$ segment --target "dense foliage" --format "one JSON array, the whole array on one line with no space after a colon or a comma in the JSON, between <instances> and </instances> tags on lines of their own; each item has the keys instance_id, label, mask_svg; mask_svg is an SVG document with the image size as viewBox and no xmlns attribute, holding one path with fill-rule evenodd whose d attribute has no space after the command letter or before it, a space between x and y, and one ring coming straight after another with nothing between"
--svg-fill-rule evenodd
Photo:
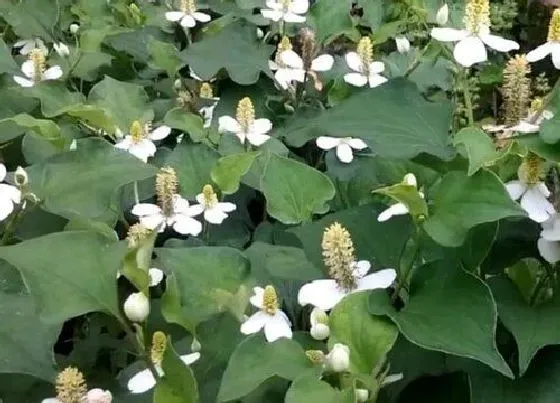
<instances>
[{"instance_id":1,"label":"dense foliage","mask_svg":"<svg viewBox=\"0 0 560 403\"><path fill-rule=\"evenodd\" d=\"M553 1L419 0L175 0L3 0L0 9L0 402L102 403L117 402L194 403L509 402L556 403L560 395L559 269L560 253L560 84L560 12Z\"/></svg>"}]
</instances>

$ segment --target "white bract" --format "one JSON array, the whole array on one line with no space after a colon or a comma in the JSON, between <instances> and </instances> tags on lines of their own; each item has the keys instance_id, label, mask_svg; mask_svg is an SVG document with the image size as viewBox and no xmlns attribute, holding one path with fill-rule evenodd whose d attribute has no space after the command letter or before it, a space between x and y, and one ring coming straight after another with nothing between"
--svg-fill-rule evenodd
<instances>
[{"instance_id":1,"label":"white bract","mask_svg":"<svg viewBox=\"0 0 560 403\"><path fill-rule=\"evenodd\" d=\"M554 264L560 261L560 216L557 213L548 220L542 223L541 222L542 229L540 236L537 242L538 251L543 258L550 263Z\"/></svg>"},{"instance_id":2,"label":"white bract","mask_svg":"<svg viewBox=\"0 0 560 403\"><path fill-rule=\"evenodd\" d=\"M396 39L395 40L398 52L402 54L407 53L410 49L410 43L406 37L402 36L398 36L394 38Z\"/></svg>"},{"instance_id":3,"label":"white bract","mask_svg":"<svg viewBox=\"0 0 560 403\"><path fill-rule=\"evenodd\" d=\"M66 57L69 56L70 52L70 51L67 45L61 42L59 43L54 43L53 46L54 49L58 55L62 57Z\"/></svg>"},{"instance_id":4,"label":"white bract","mask_svg":"<svg viewBox=\"0 0 560 403\"><path fill-rule=\"evenodd\" d=\"M554 206L546 199L551 195L545 183L540 181L538 182L530 183L520 180L514 180L506 183L506 188L510 196L514 200L520 200L521 207L527 212L530 219L540 223L547 221L555 212Z\"/></svg>"},{"instance_id":5,"label":"white bract","mask_svg":"<svg viewBox=\"0 0 560 403\"><path fill-rule=\"evenodd\" d=\"M552 57L552 61L556 69L560 69L560 9L556 8L554 11L549 26L547 42L539 46L535 49L527 53L526 57L527 61L532 62L544 59L549 53Z\"/></svg>"},{"instance_id":6,"label":"white bract","mask_svg":"<svg viewBox=\"0 0 560 403\"><path fill-rule=\"evenodd\" d=\"M446 2L442 7L439 8L436 14L436 23L439 25L444 25L448 22L449 8Z\"/></svg>"},{"instance_id":7,"label":"white bract","mask_svg":"<svg viewBox=\"0 0 560 403\"><path fill-rule=\"evenodd\" d=\"M228 217L228 213L236 210L236 205L229 202L219 202L216 194L211 185L205 185L202 192L196 196L196 201L200 204L193 205L190 210L196 215L203 213L203 217L207 222L215 224L220 224Z\"/></svg>"},{"instance_id":8,"label":"white bract","mask_svg":"<svg viewBox=\"0 0 560 403\"><path fill-rule=\"evenodd\" d=\"M271 138L267 134L272 128L272 124L270 120L265 118L255 119L255 110L251 100L246 97L239 101L237 108L236 118L228 116L223 116L219 118L219 132L226 132L231 133L237 136L243 145L246 141L253 146L260 146Z\"/></svg>"},{"instance_id":9,"label":"white bract","mask_svg":"<svg viewBox=\"0 0 560 403\"><path fill-rule=\"evenodd\" d=\"M128 296L124 303L123 309L125 314L130 321L140 323L146 319L149 314L150 310L150 304L148 299L146 295L141 292L136 292L138 293L133 293Z\"/></svg>"},{"instance_id":10,"label":"white bract","mask_svg":"<svg viewBox=\"0 0 560 403\"><path fill-rule=\"evenodd\" d=\"M21 191L15 186L4 183L0 183L0 221L4 220L12 213L14 209L17 204L21 203ZM7 171L4 164L0 163L0 182L4 181Z\"/></svg>"},{"instance_id":11,"label":"white bract","mask_svg":"<svg viewBox=\"0 0 560 403\"><path fill-rule=\"evenodd\" d=\"M80 403L112 403L112 395L110 391L97 388L95 388L88 391L86 395L82 399ZM66 403L61 400L57 398L48 398L42 400L41 403Z\"/></svg>"},{"instance_id":12,"label":"white bract","mask_svg":"<svg viewBox=\"0 0 560 403\"><path fill-rule=\"evenodd\" d=\"M204 23L209 22L211 19L210 15L197 11L196 5L194 0L180 0L180 10L176 11L166 12L165 16L168 21L175 22L179 22L181 26L191 28L195 26L197 21Z\"/></svg>"},{"instance_id":13,"label":"white bract","mask_svg":"<svg viewBox=\"0 0 560 403\"><path fill-rule=\"evenodd\" d=\"M156 380L152 373L148 368L137 373L128 381L127 386L128 390L132 393L143 393L153 388L156 384ZM188 354L179 356L184 364L188 366L195 362L201 357L199 352ZM159 376L164 376L164 372L160 364L154 363L155 369Z\"/></svg>"},{"instance_id":14,"label":"white bract","mask_svg":"<svg viewBox=\"0 0 560 403\"><path fill-rule=\"evenodd\" d=\"M488 57L485 45L500 52L510 52L508 51L519 49L519 44L514 41L505 39L500 36L496 35L490 33L489 0L469 0L465 8L464 29L446 28L437 27L432 29L431 35L434 39L444 42L457 42L453 52L455 60L461 65L465 67L469 67L476 63L482 62L486 61Z\"/></svg>"},{"instance_id":15,"label":"white bract","mask_svg":"<svg viewBox=\"0 0 560 403\"><path fill-rule=\"evenodd\" d=\"M364 149L368 147L366 143L362 140L358 138L354 138L348 137L344 138L321 136L316 139L316 145L320 148L324 150L329 150L336 147L336 153L337 157L341 162L345 163L349 163L353 161L353 153L352 149L359 150Z\"/></svg>"},{"instance_id":16,"label":"white bract","mask_svg":"<svg viewBox=\"0 0 560 403\"><path fill-rule=\"evenodd\" d=\"M147 228L153 230L157 230L162 233L166 227L171 227L177 232L186 235L190 235L197 236L202 230L202 224L193 217L199 214L199 209L194 206L190 206L187 200L177 194L173 196L172 206L172 210L166 213L161 207L155 204L145 203L139 203L134 206L131 213L139 217L139 221Z\"/></svg>"},{"instance_id":17,"label":"white bract","mask_svg":"<svg viewBox=\"0 0 560 403\"><path fill-rule=\"evenodd\" d=\"M301 23L305 22L306 18L305 16L301 15L306 13L309 7L309 0L267 0L266 3L267 9L261 9L261 13L264 17L276 22L281 20L290 23Z\"/></svg>"},{"instance_id":18,"label":"white bract","mask_svg":"<svg viewBox=\"0 0 560 403\"><path fill-rule=\"evenodd\" d=\"M122 139L115 144L115 147L121 149L125 150L145 162L147 162L148 158L154 156L157 149L153 141L161 140L168 136L171 132L171 128L167 126L161 126L153 130L150 129L149 125L142 125L139 121L134 121L130 128L129 134L125 135Z\"/></svg>"},{"instance_id":19,"label":"white bract","mask_svg":"<svg viewBox=\"0 0 560 403\"><path fill-rule=\"evenodd\" d=\"M20 40L14 43L13 48L21 48L19 53L23 55L27 55L34 49L38 49L42 51L46 55L48 54L48 50L46 46L43 41L39 37L34 39L28 39Z\"/></svg>"},{"instance_id":20,"label":"white bract","mask_svg":"<svg viewBox=\"0 0 560 403\"><path fill-rule=\"evenodd\" d=\"M337 342L326 356L326 362L325 360L326 369L333 372L345 372L349 370L350 366L350 350L348 346Z\"/></svg>"},{"instance_id":21,"label":"white bract","mask_svg":"<svg viewBox=\"0 0 560 403\"><path fill-rule=\"evenodd\" d=\"M392 205L378 215L378 221L383 222L388 220L395 215L404 215L409 213L408 208L404 203L399 202ZM404 176L403 180L403 184L411 186L417 187L417 183L415 175L411 173L409 173ZM420 197L424 198L424 194L422 192L418 192Z\"/></svg>"},{"instance_id":22,"label":"white bract","mask_svg":"<svg viewBox=\"0 0 560 403\"><path fill-rule=\"evenodd\" d=\"M21 70L26 77L17 76L13 76L13 78L20 86L28 88L28 87L32 87L39 82L47 80L54 80L62 77L63 73L61 67L57 65L55 65L47 69L45 66L45 55L42 50L35 48L30 51L29 55L29 59L22 64Z\"/></svg>"},{"instance_id":23,"label":"white bract","mask_svg":"<svg viewBox=\"0 0 560 403\"><path fill-rule=\"evenodd\" d=\"M240 330L242 334L253 334L258 332L264 328L265 336L268 342L273 342L281 338L292 338L291 324L288 318L284 312L280 310L275 289L269 285L264 288L258 287L253 288L254 295L250 299L250 303L259 310L242 323Z\"/></svg>"},{"instance_id":24,"label":"white bract","mask_svg":"<svg viewBox=\"0 0 560 403\"><path fill-rule=\"evenodd\" d=\"M372 88L376 87L386 82L388 79L378 73L384 72L385 66L383 62L373 61L373 47L369 37L363 37L358 43L356 52L350 52L345 55L345 57L348 67L355 72L344 74L344 80L348 83L358 87L362 87L367 84Z\"/></svg>"},{"instance_id":25,"label":"white bract","mask_svg":"<svg viewBox=\"0 0 560 403\"><path fill-rule=\"evenodd\" d=\"M369 261L363 260L354 263L351 269L355 280L355 287L352 289L344 289L333 279L325 279L315 280L302 286L298 294L298 303L303 306L309 304L314 306L323 310L330 310L340 302L345 296L358 291L389 288L396 278L396 271L393 269L384 269L368 275L367 274L371 266Z\"/></svg>"}]
</instances>

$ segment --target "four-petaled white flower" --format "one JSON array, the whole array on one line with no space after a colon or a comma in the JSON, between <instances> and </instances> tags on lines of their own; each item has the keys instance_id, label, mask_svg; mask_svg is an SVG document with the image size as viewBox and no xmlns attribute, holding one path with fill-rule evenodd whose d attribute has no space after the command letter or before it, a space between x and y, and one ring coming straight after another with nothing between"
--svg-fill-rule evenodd
<instances>
[{"instance_id":1,"label":"four-petaled white flower","mask_svg":"<svg viewBox=\"0 0 560 403\"><path fill-rule=\"evenodd\" d=\"M203 217L207 222L215 224L220 224L228 217L228 213L236 210L236 205L229 202L219 202L216 194L211 185L205 185L201 193L196 196L196 200L199 204L192 205L190 209L191 212L196 215L203 213Z\"/></svg>"},{"instance_id":2,"label":"four-petaled white flower","mask_svg":"<svg viewBox=\"0 0 560 403\"><path fill-rule=\"evenodd\" d=\"M157 229L159 232L163 232L166 226L171 227L177 232L183 234L188 234L196 236L202 231L202 224L193 217L199 214L199 209L194 206L190 206L187 200L177 194L173 196L172 211L168 214L159 206L155 204L145 203L139 203L134 206L131 213L139 217L140 223L149 229L153 230Z\"/></svg>"},{"instance_id":3,"label":"four-petaled white flower","mask_svg":"<svg viewBox=\"0 0 560 403\"><path fill-rule=\"evenodd\" d=\"M195 26L197 21L204 23L211 21L211 16L207 14L197 11L196 5L194 0L180 0L180 11L174 11L166 12L165 16L168 21L175 22L179 21L180 25L184 27L191 28Z\"/></svg>"},{"instance_id":4,"label":"four-petaled white flower","mask_svg":"<svg viewBox=\"0 0 560 403\"><path fill-rule=\"evenodd\" d=\"M58 55L62 57L66 57L69 56L70 52L70 51L67 45L62 42L58 43L54 43L53 46L54 49Z\"/></svg>"},{"instance_id":5,"label":"four-petaled white flower","mask_svg":"<svg viewBox=\"0 0 560 403\"><path fill-rule=\"evenodd\" d=\"M171 128L167 126L161 126L153 130L150 130L149 125L142 125L139 121L134 121L130 128L129 134L116 143L114 147L125 150L145 162L154 155L157 149L153 142L154 141L163 139L171 133Z\"/></svg>"},{"instance_id":6,"label":"four-petaled white flower","mask_svg":"<svg viewBox=\"0 0 560 403\"><path fill-rule=\"evenodd\" d=\"M352 272L356 284L354 289L344 289L333 279L319 279L306 284L299 290L298 297L299 304L303 306L309 304L324 310L330 310L346 296L352 293L365 290L382 289L387 288L392 285L396 277L396 271L393 269L383 269L371 274L367 274L371 266L369 261L364 260L353 263Z\"/></svg>"},{"instance_id":7,"label":"four-petaled white flower","mask_svg":"<svg viewBox=\"0 0 560 403\"><path fill-rule=\"evenodd\" d=\"M21 70L26 77L16 76L12 77L20 86L28 88L29 87L33 87L36 83L47 80L54 80L60 78L63 74L61 67L57 65L52 66L46 70L45 65L45 55L42 50L35 48L29 54L29 59L22 64Z\"/></svg>"},{"instance_id":8,"label":"four-petaled white flower","mask_svg":"<svg viewBox=\"0 0 560 403\"><path fill-rule=\"evenodd\" d=\"M21 203L21 191L15 186L4 183L0 183L0 222L5 219L13 212L15 205ZM5 166L0 162L0 182L1 182L5 179L7 172Z\"/></svg>"},{"instance_id":9,"label":"four-petaled white flower","mask_svg":"<svg viewBox=\"0 0 560 403\"><path fill-rule=\"evenodd\" d=\"M291 324L288 318L284 312L280 310L275 289L269 285L264 288L260 287L253 287L254 294L250 299L251 304L260 310L247 319L241 326L240 331L244 334L251 334L256 333L264 328L265 336L268 342L273 342L280 338L292 338Z\"/></svg>"},{"instance_id":10,"label":"four-petaled white flower","mask_svg":"<svg viewBox=\"0 0 560 403\"><path fill-rule=\"evenodd\" d=\"M14 43L13 48L21 48L19 53L23 55L27 55L34 49L39 49L46 55L48 54L48 50L46 46L43 41L39 38L29 39L20 40Z\"/></svg>"},{"instance_id":11,"label":"four-petaled white flower","mask_svg":"<svg viewBox=\"0 0 560 403\"><path fill-rule=\"evenodd\" d=\"M514 180L506 183L506 188L510 196L514 200L520 200L521 207L527 212L530 219L540 223L547 221L555 212L554 206L546 199L550 196L550 192L544 182L527 183L521 180Z\"/></svg>"},{"instance_id":12,"label":"four-petaled white flower","mask_svg":"<svg viewBox=\"0 0 560 403\"><path fill-rule=\"evenodd\" d=\"M309 7L309 0L267 0L266 5L269 9L261 9L261 13L264 17L276 22L282 20L289 23L305 23L306 17L299 14L305 14Z\"/></svg>"},{"instance_id":13,"label":"four-petaled white flower","mask_svg":"<svg viewBox=\"0 0 560 403\"><path fill-rule=\"evenodd\" d=\"M378 216L378 221L383 222L389 220L392 216L397 215L404 215L409 213L408 208L404 203L399 202L392 205L388 208L380 213ZM411 173L409 173L404 176L403 183L407 185L417 187L417 183L415 175ZM424 198L424 194L421 192L417 192L421 198Z\"/></svg>"},{"instance_id":14,"label":"four-petaled white flower","mask_svg":"<svg viewBox=\"0 0 560 403\"><path fill-rule=\"evenodd\" d=\"M444 28L436 27L432 29L431 36L439 41L446 42L457 42L453 52L455 60L461 65L465 67L469 67L476 63L482 62L486 61L488 57L485 45L500 52L510 52L508 51L519 49L519 44L514 41L505 39L500 36L491 34L490 29L489 0L469 0L465 8L464 29Z\"/></svg>"},{"instance_id":15,"label":"four-petaled white flower","mask_svg":"<svg viewBox=\"0 0 560 403\"><path fill-rule=\"evenodd\" d=\"M323 136L321 136L316 139L316 145L320 148L324 150L329 150L336 147L336 154L339 160L344 163L349 163L353 161L353 153L352 149L360 150L364 149L368 147L366 143L362 140L358 138L352 138L350 137L342 138Z\"/></svg>"},{"instance_id":16,"label":"four-petaled white flower","mask_svg":"<svg viewBox=\"0 0 560 403\"><path fill-rule=\"evenodd\" d=\"M264 118L255 119L255 111L251 100L247 97L240 100L238 104L236 118L228 116L223 116L219 118L219 132L228 132L236 135L243 145L247 141L254 146L260 146L270 139L270 136L266 135L272 128L271 120Z\"/></svg>"},{"instance_id":17,"label":"four-petaled white flower","mask_svg":"<svg viewBox=\"0 0 560 403\"><path fill-rule=\"evenodd\" d=\"M350 52L345 55L345 57L348 67L355 72L344 74L344 80L348 83L358 87L362 87L367 84L372 88L376 87L386 82L387 78L379 74L384 71L385 67L384 63L379 61L373 61L372 57L373 51L373 46L369 37L362 37L358 44L356 52Z\"/></svg>"},{"instance_id":18,"label":"four-petaled white flower","mask_svg":"<svg viewBox=\"0 0 560 403\"><path fill-rule=\"evenodd\" d=\"M332 67L334 63L334 58L328 54L323 54L316 57L312 60L309 69L305 70L304 62L300 56L293 50L289 49L281 52L279 55L279 59L285 67L281 67L278 63L270 61L269 63L271 70L277 69L275 76L276 80L282 85L282 81L286 83L293 81L304 82L306 72L314 77L315 77L317 72L322 72L329 71ZM287 86L282 88L287 88Z\"/></svg>"},{"instance_id":19,"label":"four-petaled white flower","mask_svg":"<svg viewBox=\"0 0 560 403\"><path fill-rule=\"evenodd\" d=\"M526 58L528 62L535 62L544 58L550 54L552 57L552 61L556 69L560 69L560 9L556 8L554 11L549 26L547 42L539 46L535 49L527 53Z\"/></svg>"},{"instance_id":20,"label":"four-petaled white flower","mask_svg":"<svg viewBox=\"0 0 560 403\"><path fill-rule=\"evenodd\" d=\"M156 380L152 373L148 368L137 373L128 381L127 386L128 390L132 393L138 394L139 393L143 393L153 388L156 384ZM180 358L186 366L190 365L196 361L201 357L199 352L189 354L181 355ZM164 372L160 364L154 363L154 367L159 376L165 376Z\"/></svg>"}]
</instances>

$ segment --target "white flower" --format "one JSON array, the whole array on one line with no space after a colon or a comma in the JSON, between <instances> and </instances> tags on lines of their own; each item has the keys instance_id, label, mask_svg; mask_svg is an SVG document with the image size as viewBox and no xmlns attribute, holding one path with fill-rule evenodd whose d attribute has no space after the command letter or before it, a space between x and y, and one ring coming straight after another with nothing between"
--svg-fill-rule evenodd
<instances>
[{"instance_id":1,"label":"white flower","mask_svg":"<svg viewBox=\"0 0 560 403\"><path fill-rule=\"evenodd\" d=\"M269 9L261 9L261 13L264 17L276 22L282 20L291 23L304 23L307 17L300 15L306 13L309 7L309 0L267 0L266 5Z\"/></svg>"},{"instance_id":2,"label":"white flower","mask_svg":"<svg viewBox=\"0 0 560 403\"><path fill-rule=\"evenodd\" d=\"M436 14L436 23L439 25L444 25L447 23L449 14L449 8L446 2L442 7L439 8Z\"/></svg>"},{"instance_id":3,"label":"white flower","mask_svg":"<svg viewBox=\"0 0 560 403\"><path fill-rule=\"evenodd\" d=\"M194 206L190 206L188 201L177 194L173 196L172 210L167 215L160 206L154 204L144 203L139 203L134 206L131 213L139 217L139 221L147 228L153 230L157 229L159 232L163 232L166 227L171 227L177 232L186 235L188 234L196 236L202 231L202 224L193 218L195 215L199 214L198 209Z\"/></svg>"},{"instance_id":4,"label":"white flower","mask_svg":"<svg viewBox=\"0 0 560 403\"><path fill-rule=\"evenodd\" d=\"M404 215L409 213L407 206L403 203L398 202L392 205L378 215L378 221L383 222L389 220L392 216L397 215ZM403 183L407 185L417 187L417 183L415 175L411 173L409 173L404 176ZM424 194L422 192L418 192L421 198L424 198Z\"/></svg>"},{"instance_id":5,"label":"white flower","mask_svg":"<svg viewBox=\"0 0 560 403\"><path fill-rule=\"evenodd\" d=\"M291 323L284 312L280 310L275 289L271 285L264 287L253 287L254 294L250 299L250 303L254 306L260 309L260 310L248 318L241 326L240 331L244 334L251 334L256 333L264 328L265 336L268 342L273 342L282 337L292 339Z\"/></svg>"},{"instance_id":6,"label":"white flower","mask_svg":"<svg viewBox=\"0 0 560 403\"><path fill-rule=\"evenodd\" d=\"M48 54L48 50L43 41L39 38L34 39L20 40L13 44L13 48L21 48L19 53L23 55L27 55L34 49L39 49L46 55Z\"/></svg>"},{"instance_id":7,"label":"white flower","mask_svg":"<svg viewBox=\"0 0 560 403\"><path fill-rule=\"evenodd\" d=\"M314 307L310 315L310 320L311 326L310 333L312 337L316 340L323 340L327 339L330 335L329 319L327 314L321 309Z\"/></svg>"},{"instance_id":8,"label":"white flower","mask_svg":"<svg viewBox=\"0 0 560 403\"><path fill-rule=\"evenodd\" d=\"M434 27L431 33L432 37L439 41L446 42L458 42L454 48L454 59L461 65L465 67L469 67L476 63L487 61L487 52L484 44L500 52L507 52L513 50L519 49L519 44L514 41L505 39L500 36L491 34L490 29L489 7L488 0L469 0L466 5L464 21L465 29L444 28Z\"/></svg>"},{"instance_id":9,"label":"white flower","mask_svg":"<svg viewBox=\"0 0 560 403\"><path fill-rule=\"evenodd\" d=\"M200 12L198 12L194 0L180 0L180 11L176 11L166 12L165 16L168 21L175 22L179 21L180 25L184 27L191 28L195 26L197 21L204 23L209 22L211 19L210 15Z\"/></svg>"},{"instance_id":10,"label":"white flower","mask_svg":"<svg viewBox=\"0 0 560 403\"><path fill-rule=\"evenodd\" d=\"M223 116L219 118L219 132L227 132L235 134L244 145L247 140L252 146L260 146L269 140L270 136L266 135L272 128L272 124L270 120L265 118L255 119L255 111L251 100L247 97L240 100L238 104L236 118L228 116Z\"/></svg>"},{"instance_id":11,"label":"white flower","mask_svg":"<svg viewBox=\"0 0 560 403\"><path fill-rule=\"evenodd\" d=\"M62 57L66 57L69 56L70 52L70 51L67 45L61 42L59 43L54 43L53 46L58 55Z\"/></svg>"},{"instance_id":12,"label":"white flower","mask_svg":"<svg viewBox=\"0 0 560 403\"><path fill-rule=\"evenodd\" d=\"M73 23L69 25L69 30L72 35L76 35L78 33L80 29L80 25L76 23Z\"/></svg>"},{"instance_id":13,"label":"white flower","mask_svg":"<svg viewBox=\"0 0 560 403\"><path fill-rule=\"evenodd\" d=\"M5 219L13 212L15 205L21 203L21 191L15 186L4 183L0 183L0 222ZM0 162L0 182L1 182L5 179L7 172L5 166Z\"/></svg>"},{"instance_id":14,"label":"white flower","mask_svg":"<svg viewBox=\"0 0 560 403\"><path fill-rule=\"evenodd\" d=\"M303 306L309 304L314 306L323 310L330 310L337 304L347 295L358 291L389 288L397 276L395 269L384 269L368 275L367 274L371 266L368 261L363 260L353 263L352 271L356 284L355 288L348 290L341 288L334 279L325 279L315 280L302 286L298 294L298 303Z\"/></svg>"},{"instance_id":15,"label":"white flower","mask_svg":"<svg viewBox=\"0 0 560 403\"><path fill-rule=\"evenodd\" d=\"M196 196L196 200L199 204L194 205L190 208L194 215L203 214L204 219L209 223L220 224L228 217L228 213L236 210L236 205L228 202L219 202L216 194L211 185L205 185L202 192Z\"/></svg>"},{"instance_id":16,"label":"white flower","mask_svg":"<svg viewBox=\"0 0 560 403\"><path fill-rule=\"evenodd\" d=\"M55 65L47 69L45 67L45 55L42 50L35 48L30 51L29 55L29 59L22 64L21 70L26 77L14 76L13 78L21 87L33 87L36 83L47 80L54 80L60 78L63 74L61 67L57 65Z\"/></svg>"},{"instance_id":17,"label":"white flower","mask_svg":"<svg viewBox=\"0 0 560 403\"><path fill-rule=\"evenodd\" d=\"M154 287L160 284L163 279L164 275L163 271L157 268L151 268L148 270L149 280L149 285L150 287Z\"/></svg>"},{"instance_id":18,"label":"white flower","mask_svg":"<svg viewBox=\"0 0 560 403\"><path fill-rule=\"evenodd\" d=\"M304 63L301 57L296 52L291 49L286 49L288 50L281 51L278 56L279 63L273 61L269 61L269 66L272 71L276 70L275 78L284 90L287 88L289 83L293 81L304 82L306 70L304 68ZM328 54L322 54L313 59L307 72L313 76L318 72L330 71L334 63L334 58Z\"/></svg>"},{"instance_id":19,"label":"white flower","mask_svg":"<svg viewBox=\"0 0 560 403\"><path fill-rule=\"evenodd\" d=\"M330 352L326 356L326 360L325 364L327 369L334 372L345 372L349 370L350 366L350 350L348 346L340 343L335 343Z\"/></svg>"},{"instance_id":20,"label":"white flower","mask_svg":"<svg viewBox=\"0 0 560 403\"><path fill-rule=\"evenodd\" d=\"M124 312L128 319L134 322L141 323L146 319L149 314L150 310L150 304L148 299L146 295L141 292L137 292L129 295L125 301L123 306Z\"/></svg>"},{"instance_id":21,"label":"white flower","mask_svg":"<svg viewBox=\"0 0 560 403\"><path fill-rule=\"evenodd\" d=\"M555 212L554 206L546 199L550 196L550 192L544 182L538 182L534 184L529 184L519 180L516 180L506 183L506 188L510 196L514 200L520 200L520 205L528 214L531 220L541 223L547 221Z\"/></svg>"},{"instance_id":22,"label":"white flower","mask_svg":"<svg viewBox=\"0 0 560 403\"><path fill-rule=\"evenodd\" d=\"M157 149L153 142L154 141L163 139L171 133L171 128L164 125L150 131L149 125L143 125L136 121L131 126L129 134L115 144L115 147L121 149L125 150L145 162L154 155Z\"/></svg>"},{"instance_id":23,"label":"white flower","mask_svg":"<svg viewBox=\"0 0 560 403\"><path fill-rule=\"evenodd\" d=\"M156 380L152 373L149 369L146 369L137 373L128 381L127 386L129 391L136 394L145 392L153 388L156 384ZM179 356L184 364L188 366L195 362L201 357L199 352L188 354ZM164 372L159 364L154 364L155 369L159 376L164 376Z\"/></svg>"},{"instance_id":24,"label":"white flower","mask_svg":"<svg viewBox=\"0 0 560 403\"><path fill-rule=\"evenodd\" d=\"M272 60L269 60L269 69L275 72L274 77L276 81L281 88L285 90L289 88L293 81L301 82L303 83L305 79L305 70L303 70L303 62L299 68L289 66L289 65L284 62L278 63ZM277 57L281 60L282 53Z\"/></svg>"},{"instance_id":25,"label":"white flower","mask_svg":"<svg viewBox=\"0 0 560 403\"><path fill-rule=\"evenodd\" d=\"M398 36L394 38L396 39L395 40L398 52L402 54L407 53L410 49L410 43L406 37L402 36Z\"/></svg>"},{"instance_id":26,"label":"white flower","mask_svg":"<svg viewBox=\"0 0 560 403\"><path fill-rule=\"evenodd\" d=\"M359 41L356 52L350 52L345 55L345 57L348 67L355 72L344 74L344 80L348 83L358 87L362 87L367 84L372 88L376 87L387 81L387 79L379 74L384 71L385 67L384 62L374 61L372 59L373 47L370 38L366 36Z\"/></svg>"},{"instance_id":27,"label":"white flower","mask_svg":"<svg viewBox=\"0 0 560 403\"><path fill-rule=\"evenodd\" d=\"M316 138L316 145L324 150L329 150L336 147L336 154L339 160L344 163L348 163L352 162L353 158L353 153L352 149L360 150L364 149L368 147L366 143L362 140L358 138L352 138L350 137L342 138L323 136Z\"/></svg>"},{"instance_id":28,"label":"white flower","mask_svg":"<svg viewBox=\"0 0 560 403\"><path fill-rule=\"evenodd\" d=\"M553 63L556 69L560 69L560 9L555 9L551 18L549 26L547 42L539 46L535 49L526 54L526 59L530 62L534 62L542 59L551 54Z\"/></svg>"}]
</instances>

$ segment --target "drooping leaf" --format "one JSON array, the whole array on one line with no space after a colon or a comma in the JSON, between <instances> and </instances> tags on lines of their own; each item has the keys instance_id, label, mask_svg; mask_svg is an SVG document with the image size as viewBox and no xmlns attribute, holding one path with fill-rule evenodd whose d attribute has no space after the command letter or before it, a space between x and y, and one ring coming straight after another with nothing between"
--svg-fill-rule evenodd
<instances>
[{"instance_id":1,"label":"drooping leaf","mask_svg":"<svg viewBox=\"0 0 560 403\"><path fill-rule=\"evenodd\" d=\"M399 183L394 185L389 186L375 190L374 192L388 196L400 203L404 204L407 208L410 214L415 217L424 217L427 215L428 209L426 202L422 196L419 193L416 186L409 185L405 183Z\"/></svg>"},{"instance_id":2,"label":"drooping leaf","mask_svg":"<svg viewBox=\"0 0 560 403\"><path fill-rule=\"evenodd\" d=\"M108 240L97 232L69 231L50 234L22 242L16 245L0 248L0 258L4 259L17 268L21 273L29 289L31 296L35 299L40 316L46 323L59 324L70 318L98 310L120 318L116 285L116 274L124 254L124 249L121 244Z\"/></svg>"},{"instance_id":3,"label":"drooping leaf","mask_svg":"<svg viewBox=\"0 0 560 403\"><path fill-rule=\"evenodd\" d=\"M294 224L311 220L313 213L324 213L329 210L326 202L333 198L335 193L333 185L327 176L307 165L291 159L271 154L261 180L261 188L267 200L267 212L273 217L287 224Z\"/></svg>"},{"instance_id":4,"label":"drooping leaf","mask_svg":"<svg viewBox=\"0 0 560 403\"><path fill-rule=\"evenodd\" d=\"M201 117L186 111L182 108L174 108L167 112L164 118L164 123L169 126L187 133L193 142L200 142L207 135L203 125L203 121Z\"/></svg>"},{"instance_id":5,"label":"drooping leaf","mask_svg":"<svg viewBox=\"0 0 560 403\"><path fill-rule=\"evenodd\" d=\"M472 175L478 171L482 167L491 165L493 163L503 155L503 153L498 152L493 142L487 134L479 128L469 127L461 130L453 137L453 142L456 147L458 146L463 148L469 161L468 176Z\"/></svg>"},{"instance_id":6,"label":"drooping leaf","mask_svg":"<svg viewBox=\"0 0 560 403\"><path fill-rule=\"evenodd\" d=\"M261 383L274 376L289 380L294 380L303 374L314 370L311 362L306 356L301 346L295 341L283 338L269 344L262 334L256 334L249 337L238 345L231 357L223 377L218 396L218 401L223 402L239 399L257 388Z\"/></svg>"},{"instance_id":7,"label":"drooping leaf","mask_svg":"<svg viewBox=\"0 0 560 403\"><path fill-rule=\"evenodd\" d=\"M234 194L239 188L241 179L249 170L255 159L259 156L260 152L245 152L247 153L233 154L220 158L216 166L212 170L211 175L212 179L219 187L224 194Z\"/></svg>"},{"instance_id":8,"label":"drooping leaf","mask_svg":"<svg viewBox=\"0 0 560 403\"><path fill-rule=\"evenodd\" d=\"M504 186L493 173L483 170L469 177L465 173L454 171L445 175L442 180L429 194L429 198L432 202L432 207L428 218L424 223L424 229L434 240L442 245L450 247L460 246L464 241L468 230L479 224L496 221L506 217L525 216L524 212L518 204L511 200Z\"/></svg>"},{"instance_id":9,"label":"drooping leaf","mask_svg":"<svg viewBox=\"0 0 560 403\"><path fill-rule=\"evenodd\" d=\"M184 63L181 59L178 51L172 43L162 42L150 37L147 47L150 57L149 65L153 68L165 70L170 78L174 77L177 71Z\"/></svg>"},{"instance_id":10,"label":"drooping leaf","mask_svg":"<svg viewBox=\"0 0 560 403\"><path fill-rule=\"evenodd\" d=\"M497 313L495 303L487 285L479 279L451 265L446 261L438 261L418 267L410 288L409 302L398 312L391 304L387 293L381 290L374 291L369 298L369 311L375 314L388 315L399 328L400 332L410 341L426 349L440 351L477 360L511 378L512 372L496 348L495 336Z\"/></svg>"}]
</instances>

